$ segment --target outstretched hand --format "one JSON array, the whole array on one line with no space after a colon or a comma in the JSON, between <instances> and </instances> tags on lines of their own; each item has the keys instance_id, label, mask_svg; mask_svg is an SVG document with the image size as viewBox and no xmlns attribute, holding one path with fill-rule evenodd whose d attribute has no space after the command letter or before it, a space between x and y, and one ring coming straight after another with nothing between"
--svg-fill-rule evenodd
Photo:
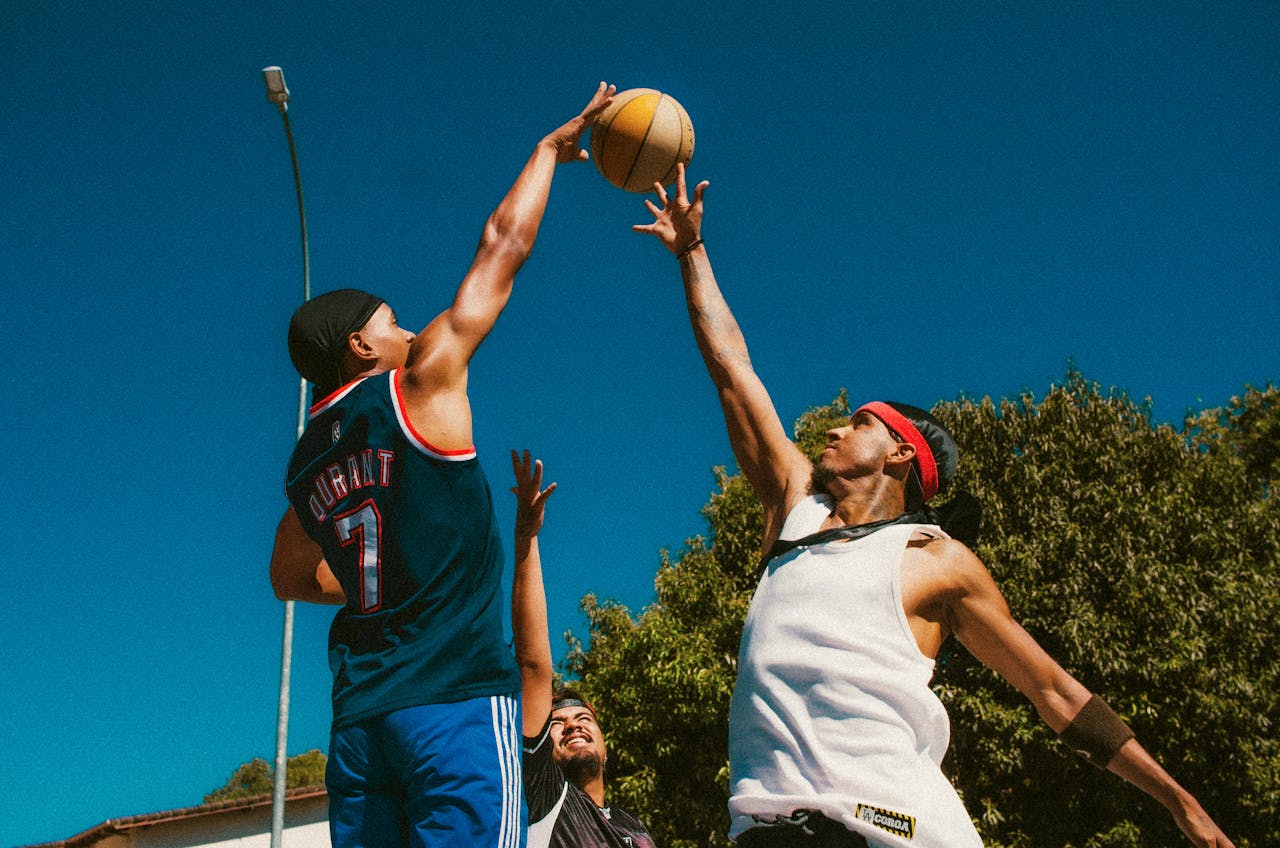
<instances>
[{"instance_id":1,"label":"outstretched hand","mask_svg":"<svg viewBox=\"0 0 1280 848\"><path fill-rule=\"evenodd\" d=\"M555 150L557 163L588 160L589 152L579 146L582 134L590 128L596 119L611 102L616 91L616 86L607 84L602 81L591 99L582 112L544 138L542 143L551 145Z\"/></svg>"},{"instance_id":2,"label":"outstretched hand","mask_svg":"<svg viewBox=\"0 0 1280 848\"><path fill-rule=\"evenodd\" d=\"M517 485L510 489L517 497L517 513L515 533L517 539L531 539L540 533L544 518L545 502L558 486L554 482L542 490L543 467L541 460L532 460L529 450L523 451L523 457L512 449L511 456Z\"/></svg>"},{"instance_id":3,"label":"outstretched hand","mask_svg":"<svg viewBox=\"0 0 1280 848\"><path fill-rule=\"evenodd\" d=\"M1174 818L1179 827L1195 845L1201 848L1234 848L1234 844L1193 798L1189 803L1189 808L1179 808L1174 810Z\"/></svg>"},{"instance_id":4,"label":"outstretched hand","mask_svg":"<svg viewBox=\"0 0 1280 848\"><path fill-rule=\"evenodd\" d=\"M645 205L655 218L654 223L632 226L633 231L652 234L673 253L680 255L701 239L700 229L703 212L703 195L710 182L704 180L695 187L691 201L688 194L684 163L678 163L674 199L670 199L662 184L655 182L654 189L661 202L661 208L646 198Z\"/></svg>"}]
</instances>

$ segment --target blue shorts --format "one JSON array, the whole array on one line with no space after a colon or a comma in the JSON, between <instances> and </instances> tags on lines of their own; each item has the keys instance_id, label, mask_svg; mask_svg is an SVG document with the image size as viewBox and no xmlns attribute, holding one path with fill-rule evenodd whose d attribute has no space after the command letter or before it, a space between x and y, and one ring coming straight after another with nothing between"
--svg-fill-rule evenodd
<instances>
[{"instance_id":1,"label":"blue shorts","mask_svg":"<svg viewBox=\"0 0 1280 848\"><path fill-rule=\"evenodd\" d=\"M331 840L334 848L425 848L466 845L481 848L518 848L523 845L526 823L521 786L519 700L510 696L496 696L408 708L339 728L332 733L326 776Z\"/></svg>"}]
</instances>

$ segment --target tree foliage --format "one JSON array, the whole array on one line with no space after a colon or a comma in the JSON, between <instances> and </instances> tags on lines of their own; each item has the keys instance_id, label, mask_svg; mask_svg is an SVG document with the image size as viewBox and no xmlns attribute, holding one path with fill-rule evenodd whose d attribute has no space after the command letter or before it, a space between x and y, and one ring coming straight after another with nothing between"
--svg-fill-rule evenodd
<instances>
[{"instance_id":1,"label":"tree foliage","mask_svg":"<svg viewBox=\"0 0 1280 848\"><path fill-rule=\"evenodd\" d=\"M984 506L983 536L976 550L1004 590L1015 616L1054 657L1130 722L1142 742L1199 800L1241 848L1280 844L1280 665L1276 645L1280 643L1280 509L1271 495L1280 465L1280 391L1251 389L1224 408L1189 413L1181 429L1151 421L1150 405L1101 388L1073 370L1039 400L1030 393L1001 401L962 399L937 404L932 411L952 429L961 448L961 467L955 487L975 494ZM656 603L635 615L619 604L585 598L591 647L574 642L564 668L597 704L610 745L610 795L648 821L660 844L673 847L727 844L727 715L741 628L754 586L761 534L760 508L744 479L717 468L716 489L703 511L710 533L690 539L678 553L660 552ZM940 654L933 684L952 716L952 751L944 764L990 848L1113 848L1187 844L1161 806L1114 776L1088 767L1060 744L1022 696L950 639ZM849 415L844 393L829 404L809 410L796 425L797 443L815 457L828 427Z\"/></svg>"},{"instance_id":2,"label":"tree foliage","mask_svg":"<svg viewBox=\"0 0 1280 848\"><path fill-rule=\"evenodd\" d=\"M267 794L273 792L274 770L263 758L255 758L239 766L224 786L204 796L205 804ZM326 755L317 748L287 759L285 781L287 789L324 785Z\"/></svg>"}]
</instances>

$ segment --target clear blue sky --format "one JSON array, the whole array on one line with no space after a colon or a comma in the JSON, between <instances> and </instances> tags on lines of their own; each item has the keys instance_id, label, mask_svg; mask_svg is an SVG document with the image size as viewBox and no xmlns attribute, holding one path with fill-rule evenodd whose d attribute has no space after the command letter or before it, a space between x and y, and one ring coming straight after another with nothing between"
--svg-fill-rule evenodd
<instances>
[{"instance_id":1,"label":"clear blue sky","mask_svg":"<svg viewBox=\"0 0 1280 848\"><path fill-rule=\"evenodd\" d=\"M265 99L260 68L278 63L288 79L309 217L315 291L359 285L388 298L406 324L423 325L445 306L470 259L481 225L539 138L583 106L598 80L668 91L685 104L697 129L692 175L711 180L704 232L717 272L785 422L847 386L855 399L882 395L913 402L1045 390L1073 361L1092 379L1150 398L1164 421L1280 376L1280 6L1273 2L667 4L532 4L312 3L90 3L8 0L0 36L0 261L11 362L4 370L7 515L0 581L6 601L0 703L0 846L61 839L107 819L196 804L244 761L273 752L281 614L265 575L295 423L296 382L284 349L284 327L302 289L296 211L282 121ZM509 528L508 448L534 448L559 484L543 539L557 657L563 630L585 632L577 601L589 591L641 608L650 601L659 552L705 530L699 510L713 487L712 466L732 462L713 393L690 338L674 259L628 227L649 220L643 205L584 165L560 169L537 248L500 323L472 365L476 442ZM298 607L290 753L327 746L328 674L323 648L330 609Z\"/></svg>"}]
</instances>

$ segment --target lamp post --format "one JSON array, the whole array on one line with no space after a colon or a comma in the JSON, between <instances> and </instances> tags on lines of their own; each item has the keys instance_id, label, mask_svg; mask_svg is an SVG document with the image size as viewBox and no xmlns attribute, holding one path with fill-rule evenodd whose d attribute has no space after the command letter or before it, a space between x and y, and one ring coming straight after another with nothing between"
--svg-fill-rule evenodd
<instances>
[{"instance_id":1,"label":"lamp post","mask_svg":"<svg viewBox=\"0 0 1280 848\"><path fill-rule=\"evenodd\" d=\"M284 610L273 788L271 848L282 848L287 760L287 750L294 601L284 601ZM277 106L283 121L293 170L300 225L304 302L310 299L309 252L301 181L295 145L288 114L289 93L280 67L270 66L262 70L267 90L267 100ZM297 413L297 438L301 438L305 428L307 411L307 386L305 378L300 377Z\"/></svg>"}]
</instances>

